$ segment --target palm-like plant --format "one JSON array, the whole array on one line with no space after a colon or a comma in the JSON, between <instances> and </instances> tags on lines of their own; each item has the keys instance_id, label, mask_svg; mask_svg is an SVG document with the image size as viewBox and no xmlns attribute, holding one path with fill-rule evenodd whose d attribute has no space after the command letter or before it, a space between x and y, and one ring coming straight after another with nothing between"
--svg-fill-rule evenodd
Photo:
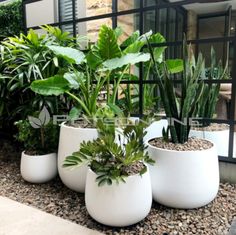
<instances>
[{"instance_id":1,"label":"palm-like plant","mask_svg":"<svg viewBox=\"0 0 236 235\"><path fill-rule=\"evenodd\" d=\"M87 163L92 170L98 175L97 177L98 185L100 186L106 184L111 185L113 181L117 182L121 181L125 182L125 178L129 175L128 173L128 169L133 166L140 163L146 163L153 164L154 162L148 155L148 154L145 150L146 148L142 141L144 136L147 134L143 130L144 126L141 122L137 125L131 125L124 128L123 134L119 135L118 140L119 138L120 142L123 137L125 139L125 143L121 143L117 142L116 137L115 125L105 125L99 120L97 124L100 136L100 137L93 141L83 142L80 147L79 151L72 154L72 156L68 156L64 162L64 167L78 167L86 163ZM137 172L141 175L144 174L147 170L146 164Z\"/></svg>"},{"instance_id":2,"label":"palm-like plant","mask_svg":"<svg viewBox=\"0 0 236 235\"><path fill-rule=\"evenodd\" d=\"M47 34L39 35L31 29L27 35L21 34L18 36L6 38L0 46L1 52L1 65L2 69L1 74L1 91L4 91L4 100L2 100L0 114L1 117L5 116L8 118L10 115L13 120L25 119L33 110L40 110L45 105L52 111L50 112L58 113L61 104L56 97L43 97L38 95L36 96L29 88L32 81L46 78L54 75L60 72L60 67L67 68L65 64L66 62L52 52L49 48L50 45L73 45L73 38L68 35L68 33L63 33L60 29L49 26L44 26L43 29L47 31ZM10 96L10 100L6 98Z\"/></svg>"}]
</instances>

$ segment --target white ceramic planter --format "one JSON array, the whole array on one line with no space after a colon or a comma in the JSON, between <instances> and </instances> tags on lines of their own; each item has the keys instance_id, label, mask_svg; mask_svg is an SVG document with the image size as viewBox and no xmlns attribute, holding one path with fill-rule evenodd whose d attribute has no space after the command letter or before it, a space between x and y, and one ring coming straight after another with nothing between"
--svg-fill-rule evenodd
<instances>
[{"instance_id":1,"label":"white ceramic planter","mask_svg":"<svg viewBox=\"0 0 236 235\"><path fill-rule=\"evenodd\" d=\"M148 170L142 177L139 175L130 176L126 179L126 183L122 183L116 184L115 182L111 185L98 186L96 179L97 175L93 171L89 170L87 176L85 195L85 201L88 212L95 220L103 224L110 226L120 227L127 226L134 224L140 221L145 218L148 214L150 210L152 202L152 197L151 184Z\"/></svg>"},{"instance_id":2,"label":"white ceramic planter","mask_svg":"<svg viewBox=\"0 0 236 235\"><path fill-rule=\"evenodd\" d=\"M217 131L209 131L191 130L190 132L190 136L208 140L214 143L216 147L217 151L217 154L220 156L228 156L229 135L229 129L225 130Z\"/></svg>"},{"instance_id":3,"label":"white ceramic planter","mask_svg":"<svg viewBox=\"0 0 236 235\"><path fill-rule=\"evenodd\" d=\"M66 157L79 150L80 146L80 144L84 141L92 140L97 138L98 137L98 133L96 129L94 128L77 128L69 126L62 122L60 130L60 134L58 154L58 169L60 177L63 183L69 188L75 191L79 192L84 193L85 189L86 176L87 174L88 167L85 165L78 168L75 168L72 170L65 168L62 167L64 161Z\"/></svg>"},{"instance_id":4,"label":"white ceramic planter","mask_svg":"<svg viewBox=\"0 0 236 235\"><path fill-rule=\"evenodd\" d=\"M155 201L167 206L177 208L183 208L188 209L200 207L205 205L212 201L216 197L219 186L219 170L218 159L215 146L207 150L195 151L176 151L161 149L153 146L147 143L148 145L148 151L150 155L156 162L154 166L150 166L150 172L152 184L153 197Z\"/></svg>"},{"instance_id":5,"label":"white ceramic planter","mask_svg":"<svg viewBox=\"0 0 236 235\"><path fill-rule=\"evenodd\" d=\"M167 128L168 124L168 121L165 119L161 119L161 120L153 122L150 126L146 128L147 134L144 138L144 141L148 141L147 140L162 136L162 131L163 127Z\"/></svg>"},{"instance_id":6,"label":"white ceramic planter","mask_svg":"<svg viewBox=\"0 0 236 235\"><path fill-rule=\"evenodd\" d=\"M23 179L29 182L34 183L44 183L49 181L53 179L57 174L57 157L56 153L54 153L43 155L31 156L24 153L26 152L22 152L21 159L20 169Z\"/></svg>"}]
</instances>

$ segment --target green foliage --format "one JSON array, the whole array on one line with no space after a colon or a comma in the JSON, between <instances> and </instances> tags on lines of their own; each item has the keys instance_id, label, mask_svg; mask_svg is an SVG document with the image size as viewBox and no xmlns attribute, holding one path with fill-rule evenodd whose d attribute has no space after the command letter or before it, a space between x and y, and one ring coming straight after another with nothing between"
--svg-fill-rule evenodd
<instances>
[{"instance_id":1,"label":"green foliage","mask_svg":"<svg viewBox=\"0 0 236 235\"><path fill-rule=\"evenodd\" d=\"M30 123L31 122L27 119L25 120L21 120L15 123L18 129L18 133L16 136L17 140L23 143L24 145L25 151L32 155L54 153L52 152L57 152L59 136L59 127L51 122L50 122L46 125L41 126L41 128L33 128Z\"/></svg>"},{"instance_id":2,"label":"green foliage","mask_svg":"<svg viewBox=\"0 0 236 235\"><path fill-rule=\"evenodd\" d=\"M203 94L199 100L197 109L195 114L197 117L206 118L212 119L214 116L219 95L220 89L220 83L216 84L211 84L205 83L204 85ZM226 63L226 65L223 69L222 63L220 60L217 64L216 60L216 56L215 51L212 47L211 50L211 67L203 70L207 71L203 75L202 73L203 79L216 80L227 79L228 77L228 72L227 74L228 67L228 63ZM202 124L205 126L209 125L209 122L206 121Z\"/></svg>"},{"instance_id":3,"label":"green foliage","mask_svg":"<svg viewBox=\"0 0 236 235\"><path fill-rule=\"evenodd\" d=\"M164 107L165 111L167 117L172 119L173 123L168 126L170 132L171 138L171 142L176 143L185 143L188 139L190 129L189 120L193 114L196 110L198 102L202 95L204 83L200 80L204 67L204 60L201 53L199 54L198 59L196 64L194 56L191 45L187 46L186 40L184 40L183 47L183 75L181 85L181 97L177 98L175 91L175 87L170 75L170 71L176 70L172 68L168 68L169 63L164 62L160 63L156 61L152 46L148 41L149 48L152 58L153 63L153 67L159 87L160 93L160 97ZM182 71L179 68L179 63L173 62L172 65L177 65L177 70L178 71ZM164 131L165 138L166 140L166 131Z\"/></svg>"},{"instance_id":4,"label":"green foliage","mask_svg":"<svg viewBox=\"0 0 236 235\"><path fill-rule=\"evenodd\" d=\"M22 1L20 0L14 0L7 3L0 3L0 39L2 39L9 36L18 35L23 31L23 22L22 5Z\"/></svg>"},{"instance_id":5,"label":"green foliage","mask_svg":"<svg viewBox=\"0 0 236 235\"><path fill-rule=\"evenodd\" d=\"M147 132L143 131L144 125L141 123L134 125L126 126L122 132L118 134L118 138L121 143L117 143L115 125L106 125L101 122L98 122L99 138L93 141L83 142L80 147L79 151L72 154L72 156L68 156L64 162L63 167L78 167L84 164L88 164L93 171L98 175L97 180L99 186L106 184L111 185L113 181L120 182L120 181L125 182L125 178L128 176L127 169L132 166L136 165L137 163L142 162L153 164L154 162L148 155L147 151L145 151L146 147L143 143L143 138ZM145 174L147 168L144 164L144 167L138 171L140 175Z\"/></svg>"},{"instance_id":6,"label":"green foliage","mask_svg":"<svg viewBox=\"0 0 236 235\"><path fill-rule=\"evenodd\" d=\"M129 53L119 58L115 58L108 60L104 62L103 61L103 66L106 67L102 70L113 70L118 68L122 68L124 66L129 65L133 65L141 62L145 62L150 60L150 55L147 53Z\"/></svg>"},{"instance_id":7,"label":"green foliage","mask_svg":"<svg viewBox=\"0 0 236 235\"><path fill-rule=\"evenodd\" d=\"M102 25L100 29L98 38L97 47L100 54L102 58L106 60L121 56L121 51L118 45L117 40L117 36L114 30L105 25Z\"/></svg>"},{"instance_id":8,"label":"green foliage","mask_svg":"<svg viewBox=\"0 0 236 235\"><path fill-rule=\"evenodd\" d=\"M49 26L44 26L43 28L46 32L46 34L38 35L34 30L30 30L27 35L21 34L18 36L6 38L0 46L1 55L0 62L0 76L1 96L5 98L0 99L0 126L5 125L6 121L10 125L16 120L24 119L35 110L41 110L44 105L48 107L52 113L57 113L66 107L63 99L59 101L58 97L44 97L37 95L29 89L31 82L35 80L39 80L50 77L69 69L68 64L65 60L55 54L49 47L53 45L56 46L74 46L72 37L70 37L68 33L63 33L60 29Z\"/></svg>"},{"instance_id":9,"label":"green foliage","mask_svg":"<svg viewBox=\"0 0 236 235\"><path fill-rule=\"evenodd\" d=\"M77 109L83 110L79 114L84 114L90 118L95 118L99 109L98 99L101 91L106 85L107 93L107 99L106 104L112 108L115 112L120 111L116 105L117 96L120 83L123 78L131 75L127 73L130 69L132 65L150 60L150 56L149 53L139 53L141 52L127 54L123 53L117 41L117 37L121 32L116 29L114 30L106 26L102 26L99 34L99 38L97 44L93 46L84 59L84 54L78 50L66 47L50 46L48 48L52 49L54 53L61 57L69 63L71 68L69 73L62 74L51 77L44 80L33 81L31 87L32 90L37 93L43 95L55 95L68 94L75 102ZM80 65L73 69L73 64L81 64ZM112 78L114 82L113 86L109 85Z\"/></svg>"}]
</instances>

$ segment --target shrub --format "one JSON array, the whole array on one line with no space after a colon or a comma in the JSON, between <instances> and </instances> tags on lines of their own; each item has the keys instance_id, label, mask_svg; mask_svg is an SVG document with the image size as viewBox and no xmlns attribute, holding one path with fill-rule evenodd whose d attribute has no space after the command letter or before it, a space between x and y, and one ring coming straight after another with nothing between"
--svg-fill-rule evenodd
<instances>
[{"instance_id":1,"label":"shrub","mask_svg":"<svg viewBox=\"0 0 236 235\"><path fill-rule=\"evenodd\" d=\"M23 31L24 27L23 26L22 1L20 0L15 0L5 3L1 3L0 6L0 39L9 36L15 35L19 35L19 33Z\"/></svg>"}]
</instances>

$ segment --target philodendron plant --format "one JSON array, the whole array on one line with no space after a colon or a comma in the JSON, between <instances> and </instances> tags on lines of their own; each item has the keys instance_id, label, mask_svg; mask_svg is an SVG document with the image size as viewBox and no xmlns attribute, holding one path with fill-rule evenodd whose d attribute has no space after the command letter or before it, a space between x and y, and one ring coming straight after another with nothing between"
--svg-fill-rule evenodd
<instances>
[{"instance_id":1,"label":"philodendron plant","mask_svg":"<svg viewBox=\"0 0 236 235\"><path fill-rule=\"evenodd\" d=\"M118 134L114 125L108 125L104 124L100 121L98 121L97 125L99 132L99 137L95 140L82 143L79 151L72 154L72 156L68 156L64 162L64 167L78 167L86 163L88 164L91 169L97 174L97 181L99 186L106 184L111 185L114 181L118 182L120 181L125 182L125 178L133 174L143 174L147 171L147 167L144 163L152 164L155 162L147 155L149 154L145 151L146 147L143 143L143 137L147 134L144 130L144 124L140 123L136 125L127 125L120 134Z\"/></svg>"},{"instance_id":2,"label":"philodendron plant","mask_svg":"<svg viewBox=\"0 0 236 235\"><path fill-rule=\"evenodd\" d=\"M160 96L166 115L171 121L171 122L168 126L167 130L163 129L163 138L165 141L169 141L169 132L171 137L170 141L174 143L184 143L188 141L190 126L189 120L197 109L197 104L201 97L203 92L204 84L200 79L204 68L204 59L200 52L196 63L195 60L194 54L192 50L191 45L187 45L186 40L184 40L183 47L183 72L181 81L180 86L181 94L178 98L175 89L174 83L171 77L172 72L171 68L175 68L174 61L170 62L166 61L159 63L155 60L155 56L154 51L149 41L148 43L149 51L150 51L153 63L153 69L157 79L160 92Z\"/></svg>"},{"instance_id":3,"label":"philodendron plant","mask_svg":"<svg viewBox=\"0 0 236 235\"><path fill-rule=\"evenodd\" d=\"M40 81L34 81L31 85L31 89L35 92L42 95L55 95L68 94L75 102L76 108L85 115L90 118L95 118L100 107L98 100L100 93L104 87L106 87L107 93L107 97L106 104L117 111L116 101L118 93L119 86L122 79L132 65L150 60L150 53L140 53L136 45L136 50L131 48L132 44L128 47L131 50L122 51L118 43L119 29L114 30L106 26L102 26L99 33L99 37L97 43L91 48L87 54L85 54L79 50L66 47L54 46L48 46L56 55L63 58L72 65L69 72L63 74L63 73L57 75ZM111 80L113 80L113 84L111 86Z\"/></svg>"}]
</instances>

